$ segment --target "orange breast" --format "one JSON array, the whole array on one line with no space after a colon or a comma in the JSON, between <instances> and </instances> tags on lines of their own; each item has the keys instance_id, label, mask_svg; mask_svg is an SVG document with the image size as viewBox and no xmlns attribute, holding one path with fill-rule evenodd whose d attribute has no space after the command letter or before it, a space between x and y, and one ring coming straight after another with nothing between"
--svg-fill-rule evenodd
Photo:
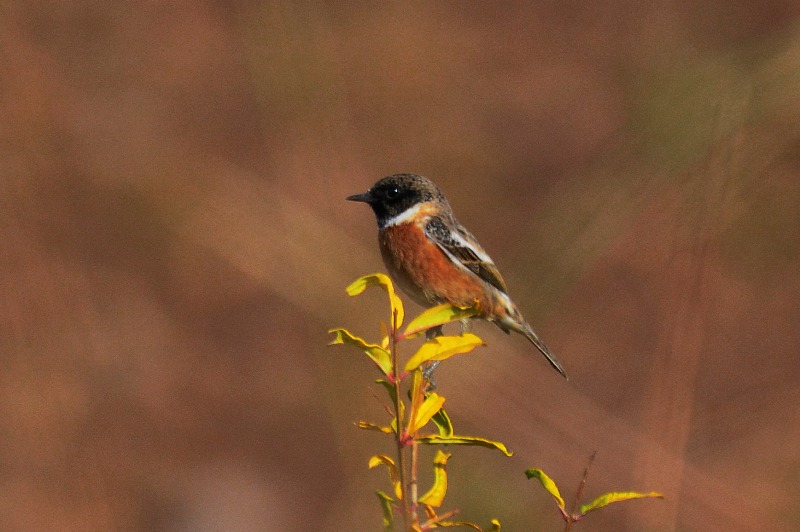
<instances>
[{"instance_id":1,"label":"orange breast","mask_svg":"<svg viewBox=\"0 0 800 532\"><path fill-rule=\"evenodd\" d=\"M410 222L387 227L380 232L379 238L383 259L391 275L404 291L418 303L427 306L446 302L457 306L470 306L476 299L482 308L489 309L493 306L491 292L487 290L485 283L476 276L454 265L446 254L426 237L422 228L416 223Z\"/></svg>"}]
</instances>

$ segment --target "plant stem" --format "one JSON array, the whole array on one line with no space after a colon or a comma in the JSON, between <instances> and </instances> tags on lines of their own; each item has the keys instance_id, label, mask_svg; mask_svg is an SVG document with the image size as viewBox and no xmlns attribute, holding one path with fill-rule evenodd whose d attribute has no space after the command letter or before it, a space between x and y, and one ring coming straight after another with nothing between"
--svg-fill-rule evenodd
<instances>
[{"instance_id":1,"label":"plant stem","mask_svg":"<svg viewBox=\"0 0 800 532\"><path fill-rule=\"evenodd\" d=\"M395 440L397 448L397 461L401 493L404 530L409 531L412 521L412 513L408 495L408 487L406 483L405 443L404 439L405 437L404 432L405 422L402 409L401 410L402 395L399 363L396 342L397 321L398 313L396 308L393 312L392 327L390 337L393 377L394 393L394 403L396 422Z\"/></svg>"},{"instance_id":2,"label":"plant stem","mask_svg":"<svg viewBox=\"0 0 800 532\"><path fill-rule=\"evenodd\" d=\"M577 510L580 503L585 485L586 484L590 468L594 461L597 453L597 451L594 451L591 456L587 465L580 483L577 489L575 498L572 510L573 516Z\"/></svg>"},{"instance_id":3,"label":"plant stem","mask_svg":"<svg viewBox=\"0 0 800 532\"><path fill-rule=\"evenodd\" d=\"M418 503L418 483L417 476L418 454L419 443L415 440L412 444L411 473L410 490L412 513L412 524L418 528L419 526L419 517L416 510Z\"/></svg>"},{"instance_id":4,"label":"plant stem","mask_svg":"<svg viewBox=\"0 0 800 532\"><path fill-rule=\"evenodd\" d=\"M565 532L569 532L572 524L575 520L576 513L578 509L585 485L586 484L590 468L594 461L598 451L594 451L591 456L583 474L581 481L578 486L573 504L567 524L565 528Z\"/></svg>"}]
</instances>

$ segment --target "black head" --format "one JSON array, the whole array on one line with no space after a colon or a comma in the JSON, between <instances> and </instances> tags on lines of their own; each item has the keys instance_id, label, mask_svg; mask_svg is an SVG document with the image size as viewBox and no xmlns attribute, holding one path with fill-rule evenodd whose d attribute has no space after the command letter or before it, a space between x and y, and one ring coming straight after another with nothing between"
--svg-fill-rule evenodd
<instances>
[{"instance_id":1,"label":"black head","mask_svg":"<svg viewBox=\"0 0 800 532\"><path fill-rule=\"evenodd\" d=\"M436 184L424 177L414 174L396 174L381 179L371 188L366 193L349 196L347 200L367 203L371 206L376 216L379 227L384 227L387 221L401 214L410 208L420 203L427 202L434 202L439 203L442 209L449 209L446 199Z\"/></svg>"}]
</instances>

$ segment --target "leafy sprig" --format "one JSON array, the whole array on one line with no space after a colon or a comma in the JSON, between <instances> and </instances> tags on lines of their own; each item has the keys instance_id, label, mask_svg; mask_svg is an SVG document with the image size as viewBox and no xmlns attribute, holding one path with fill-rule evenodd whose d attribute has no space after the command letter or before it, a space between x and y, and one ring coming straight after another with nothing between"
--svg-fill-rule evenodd
<instances>
[{"instance_id":1,"label":"leafy sprig","mask_svg":"<svg viewBox=\"0 0 800 532\"><path fill-rule=\"evenodd\" d=\"M430 335L401 365L398 345L442 326L475 316L477 309L442 305L428 309L417 316L403 329L405 313L402 301L395 292L392 282L386 275L378 273L360 278L346 288L350 296L361 295L368 287L380 287L386 292L389 302L390 325L381 324L379 342L370 342L342 328L331 329L334 338L330 345L349 345L363 352L381 373L378 381L391 400L390 419L384 422L360 421L356 424L361 429L377 431L394 437L396 457L380 454L372 456L368 464L370 468L385 467L392 488L390 492L380 491L376 492L383 511L383 523L386 530L394 530L396 512L401 514L405 530L421 532L443 527L467 527L475 530L500 531L500 523L494 519L487 530L471 522L450 520L458 511L437 512L443 505L448 486L447 465L451 455L438 449L433 458L433 483L426 492L418 494L419 445L459 445L478 446L497 450L507 456L512 454L503 443L480 437L456 434L449 416L444 409L445 397L433 391L422 371L431 363L444 361L456 355L466 354L485 344L478 336L468 333L457 335Z\"/></svg>"}]
</instances>

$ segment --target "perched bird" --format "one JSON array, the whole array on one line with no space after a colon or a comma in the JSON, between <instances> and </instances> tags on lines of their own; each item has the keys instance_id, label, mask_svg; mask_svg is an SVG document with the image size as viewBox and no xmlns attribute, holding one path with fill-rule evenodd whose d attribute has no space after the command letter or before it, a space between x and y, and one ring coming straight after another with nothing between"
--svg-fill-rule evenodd
<instances>
[{"instance_id":1,"label":"perched bird","mask_svg":"<svg viewBox=\"0 0 800 532\"><path fill-rule=\"evenodd\" d=\"M414 301L425 307L446 303L464 307L477 305L481 318L493 322L506 333L513 331L523 335L546 357L548 361L563 377L568 377L560 363L525 320L508 295L506 284L492 260L472 235L455 218L447 200L437 185L427 178L413 174L395 174L379 180L366 193L348 196L347 200L367 203L373 210L377 220L382 258L392 278Z\"/></svg>"}]
</instances>

